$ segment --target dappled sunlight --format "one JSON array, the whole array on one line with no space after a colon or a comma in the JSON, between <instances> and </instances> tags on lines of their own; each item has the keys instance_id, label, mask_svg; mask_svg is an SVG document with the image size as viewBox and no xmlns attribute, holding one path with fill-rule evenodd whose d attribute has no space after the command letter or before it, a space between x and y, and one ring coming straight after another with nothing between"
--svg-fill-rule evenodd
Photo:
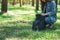
<instances>
[{"instance_id":1,"label":"dappled sunlight","mask_svg":"<svg viewBox=\"0 0 60 40\"><path fill-rule=\"evenodd\" d=\"M32 23L35 18L35 14L31 15L33 14L19 14L18 16L18 13L15 17L15 15L11 17L7 17L12 15L5 14L1 16L0 17L1 18L3 19L0 19L1 20L0 23L0 29L1 35L0 33L1 37L0 35L1 38L4 37L4 39L9 40L21 40L19 39L23 40L27 40L25 39L30 40L37 40L41 39L44 40L44 39L48 40L53 39L51 40L58 39L60 38L60 26L59 28L60 24L60 19L58 19L54 26L58 29L52 30L48 29L40 31L32 31ZM58 16L59 18L59 15ZM5 18L6 18L6 19L5 20ZM4 34L4 35L3 36L3 34Z\"/></svg>"},{"instance_id":2,"label":"dappled sunlight","mask_svg":"<svg viewBox=\"0 0 60 40\"><path fill-rule=\"evenodd\" d=\"M20 10L16 10L14 11L10 11L6 12L10 15L17 16L17 15L26 14L33 14L35 12L33 10L29 11L24 11Z\"/></svg>"},{"instance_id":3,"label":"dappled sunlight","mask_svg":"<svg viewBox=\"0 0 60 40\"><path fill-rule=\"evenodd\" d=\"M13 10L11 11L16 10L21 10L25 11L34 10L35 8L36 7L32 7L31 5L24 5L21 7L17 5L15 6L16 5L12 6L14 5L8 5L8 10Z\"/></svg>"},{"instance_id":4,"label":"dappled sunlight","mask_svg":"<svg viewBox=\"0 0 60 40\"><path fill-rule=\"evenodd\" d=\"M60 22L59 18L56 22L56 23L60 23Z\"/></svg>"},{"instance_id":5,"label":"dappled sunlight","mask_svg":"<svg viewBox=\"0 0 60 40\"><path fill-rule=\"evenodd\" d=\"M53 30L49 29L39 31L38 30L34 31L32 31L32 24L35 19L36 9L35 10L36 6L37 5L33 6L31 5L33 4L26 4L28 5L23 4L25 5L22 4L21 8L19 3L18 3L14 5L10 4L8 4L8 9L7 13L5 13L1 15L0 16L0 40L60 40L60 7L58 4L58 11L57 16L58 18L55 24L54 23L54 27L57 29L51 29ZM41 13L41 5L39 4L40 7L39 8L38 13ZM0 5L0 12L1 10L1 3Z\"/></svg>"},{"instance_id":6,"label":"dappled sunlight","mask_svg":"<svg viewBox=\"0 0 60 40\"><path fill-rule=\"evenodd\" d=\"M5 14L1 16L0 17L3 19L0 19L1 20L0 23L0 33L1 37L0 35L1 38L4 37L4 39L9 40L21 40L19 39L24 40L37 40L42 39L42 40L46 39L47 40L51 40L52 38L52 40L56 39L56 40L60 38L60 26L59 28L60 24L60 19L58 19L54 26L57 28L55 30L45 29L47 30L37 31L32 31L32 23L35 18L35 14L31 15L33 14L22 14L15 16L9 17L7 17L12 15L5 15ZM4 15L6 18L5 20ZM59 15L58 16L59 18Z\"/></svg>"}]
</instances>

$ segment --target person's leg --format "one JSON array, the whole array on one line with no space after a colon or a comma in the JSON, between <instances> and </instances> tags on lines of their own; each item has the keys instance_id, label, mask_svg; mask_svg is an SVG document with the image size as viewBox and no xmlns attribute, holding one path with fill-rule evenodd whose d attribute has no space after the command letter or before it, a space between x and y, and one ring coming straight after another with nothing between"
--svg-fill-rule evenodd
<instances>
[{"instance_id":1,"label":"person's leg","mask_svg":"<svg viewBox=\"0 0 60 40\"><path fill-rule=\"evenodd\" d=\"M46 16L45 21L48 25L49 28L53 28L53 27L55 20L55 19L51 17L47 17Z\"/></svg>"},{"instance_id":2,"label":"person's leg","mask_svg":"<svg viewBox=\"0 0 60 40\"><path fill-rule=\"evenodd\" d=\"M54 23L50 23L48 26L48 28L52 28L51 29L54 27Z\"/></svg>"}]
</instances>

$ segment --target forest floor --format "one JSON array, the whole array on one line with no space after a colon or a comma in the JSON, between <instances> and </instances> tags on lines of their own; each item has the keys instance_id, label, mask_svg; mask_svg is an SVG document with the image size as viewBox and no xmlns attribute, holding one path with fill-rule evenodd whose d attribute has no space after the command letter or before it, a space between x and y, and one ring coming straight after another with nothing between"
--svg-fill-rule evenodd
<instances>
[{"instance_id":1,"label":"forest floor","mask_svg":"<svg viewBox=\"0 0 60 40\"><path fill-rule=\"evenodd\" d=\"M54 30L49 29L38 31L32 31L32 22L33 22L35 18L35 14L36 14L34 10L33 11L31 7L31 10L28 10L29 8L26 10L9 10L7 13L0 15L0 40L60 40L60 12L59 10L57 14L58 18L57 21L54 26L56 29L55 30L53 29ZM26 8L25 7L25 9L26 9Z\"/></svg>"}]
</instances>

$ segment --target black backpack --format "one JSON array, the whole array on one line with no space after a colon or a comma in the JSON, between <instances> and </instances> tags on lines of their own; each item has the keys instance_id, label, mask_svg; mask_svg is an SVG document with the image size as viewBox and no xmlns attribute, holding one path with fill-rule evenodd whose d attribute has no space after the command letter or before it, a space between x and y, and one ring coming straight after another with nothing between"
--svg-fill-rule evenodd
<instances>
[{"instance_id":1,"label":"black backpack","mask_svg":"<svg viewBox=\"0 0 60 40\"><path fill-rule=\"evenodd\" d=\"M36 29L40 30L44 30L46 28L45 25L45 17L40 15L41 14L36 14L36 18L34 22L33 21L32 30L38 30Z\"/></svg>"}]
</instances>

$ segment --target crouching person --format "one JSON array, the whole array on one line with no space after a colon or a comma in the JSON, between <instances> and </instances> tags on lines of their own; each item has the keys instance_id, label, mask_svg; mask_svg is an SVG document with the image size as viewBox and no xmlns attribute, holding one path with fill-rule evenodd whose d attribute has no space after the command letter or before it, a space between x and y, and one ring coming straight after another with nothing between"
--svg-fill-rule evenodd
<instances>
[{"instance_id":1,"label":"crouching person","mask_svg":"<svg viewBox=\"0 0 60 40\"><path fill-rule=\"evenodd\" d=\"M48 28L52 28L51 29L53 28L53 24L55 23L57 19L57 14L56 16L57 13L56 8L56 4L54 0L42 0L43 3L44 1L44 7L41 14L39 15L42 16L46 17L45 18L44 21L45 19L45 25L49 24L48 25ZM40 17L40 18L41 18L42 17Z\"/></svg>"}]
</instances>

